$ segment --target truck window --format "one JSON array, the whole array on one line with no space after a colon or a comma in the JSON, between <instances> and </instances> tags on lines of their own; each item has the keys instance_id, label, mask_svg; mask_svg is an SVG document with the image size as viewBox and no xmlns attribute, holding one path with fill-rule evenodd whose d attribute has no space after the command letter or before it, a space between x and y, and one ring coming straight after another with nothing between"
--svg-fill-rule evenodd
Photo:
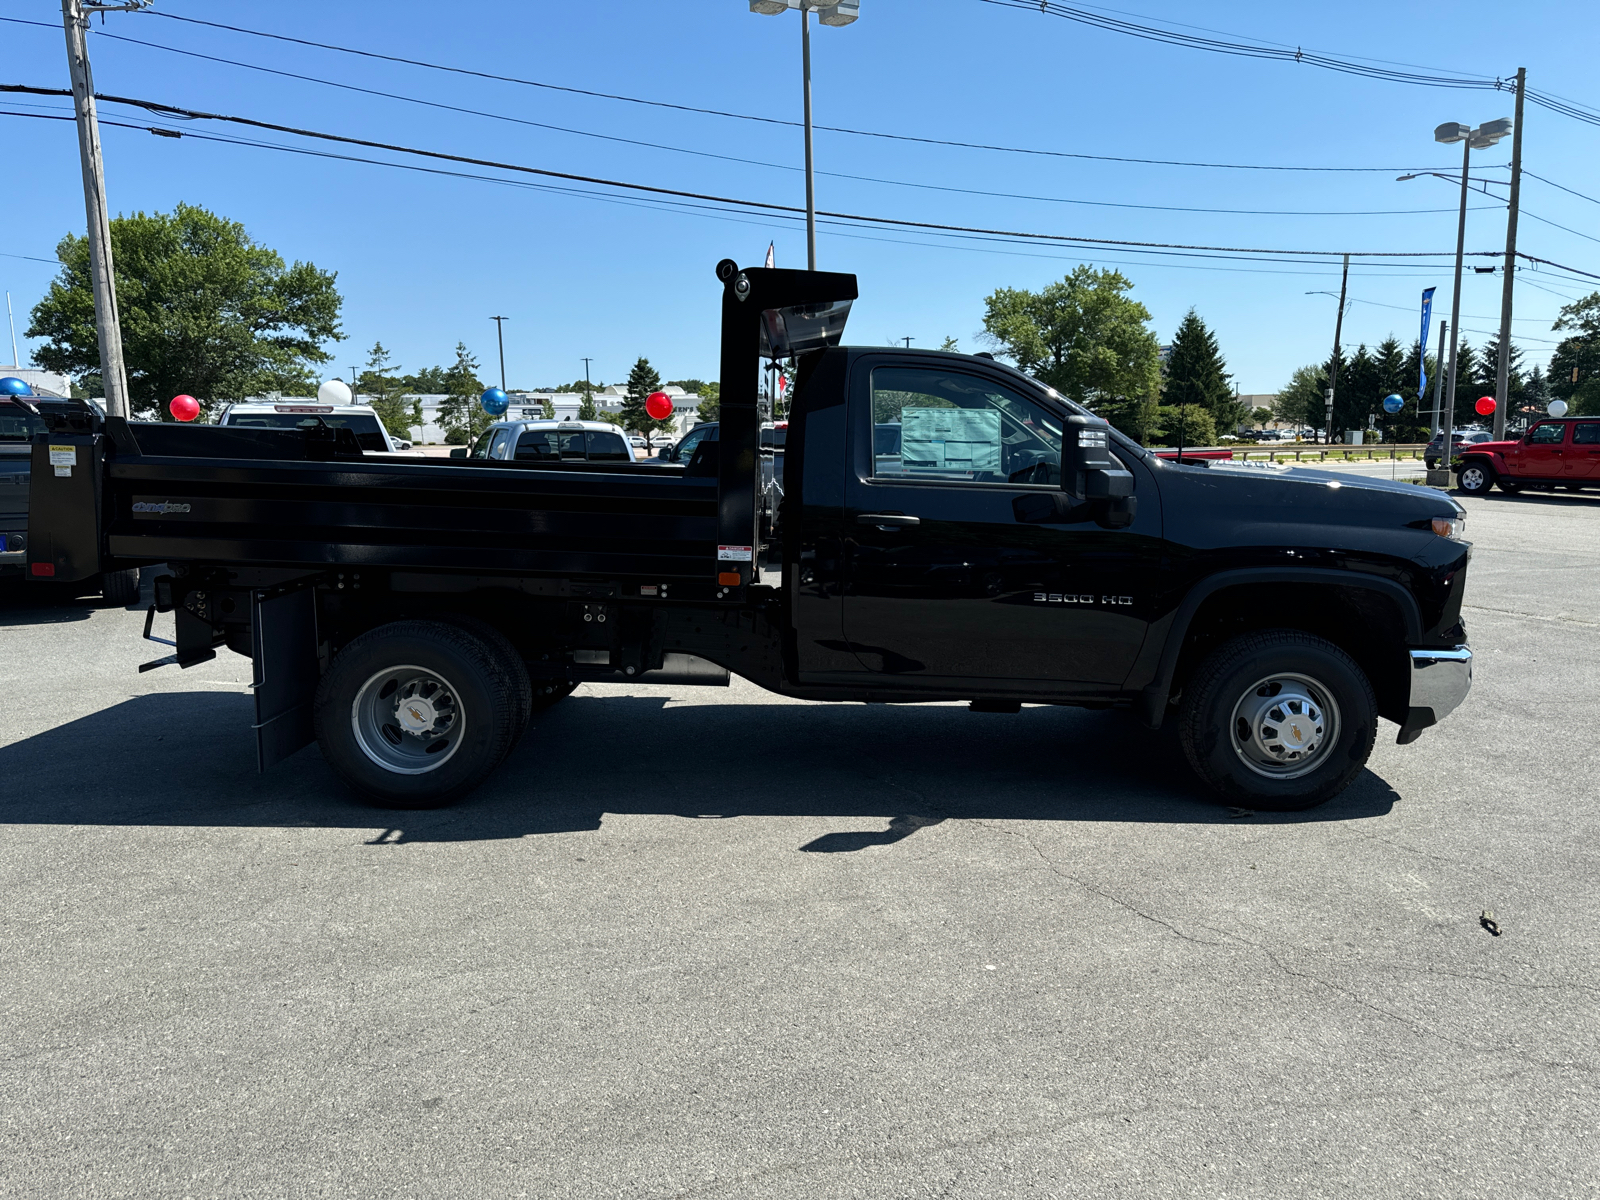
<instances>
[{"instance_id":1,"label":"truck window","mask_svg":"<svg viewBox=\"0 0 1600 1200\"><path fill-rule=\"evenodd\" d=\"M871 375L875 477L980 483L1060 485L1061 419L1029 399L992 380L960 372L927 368L879 367Z\"/></svg>"},{"instance_id":2,"label":"truck window","mask_svg":"<svg viewBox=\"0 0 1600 1200\"><path fill-rule=\"evenodd\" d=\"M482 433L472 447L468 455L469 458L478 459L487 459L488 449L496 431L492 428Z\"/></svg>"},{"instance_id":3,"label":"truck window","mask_svg":"<svg viewBox=\"0 0 1600 1200\"><path fill-rule=\"evenodd\" d=\"M1573 445L1600 445L1600 422L1581 422L1574 425L1573 440Z\"/></svg>"},{"instance_id":4,"label":"truck window","mask_svg":"<svg viewBox=\"0 0 1600 1200\"><path fill-rule=\"evenodd\" d=\"M9 443L29 443L35 434L46 432L44 424L20 405L7 401L0 403L0 442Z\"/></svg>"},{"instance_id":5,"label":"truck window","mask_svg":"<svg viewBox=\"0 0 1600 1200\"><path fill-rule=\"evenodd\" d=\"M1547 423L1535 427L1528 436L1528 443L1538 445L1552 445L1562 443L1565 432L1565 425L1558 423Z\"/></svg>"},{"instance_id":6,"label":"truck window","mask_svg":"<svg viewBox=\"0 0 1600 1200\"><path fill-rule=\"evenodd\" d=\"M228 414L225 423L230 426L253 428L289 429L314 427L321 422L332 428L348 428L352 430L362 451L382 453L392 450L375 416L364 414L310 414L283 412L261 413L235 413Z\"/></svg>"},{"instance_id":7,"label":"truck window","mask_svg":"<svg viewBox=\"0 0 1600 1200\"><path fill-rule=\"evenodd\" d=\"M518 439L514 457L519 461L633 461L629 448L621 435L607 431L541 429L524 431Z\"/></svg>"},{"instance_id":8,"label":"truck window","mask_svg":"<svg viewBox=\"0 0 1600 1200\"><path fill-rule=\"evenodd\" d=\"M509 428L502 428L495 432L488 455L491 460L504 460L508 458L511 452L512 432Z\"/></svg>"}]
</instances>

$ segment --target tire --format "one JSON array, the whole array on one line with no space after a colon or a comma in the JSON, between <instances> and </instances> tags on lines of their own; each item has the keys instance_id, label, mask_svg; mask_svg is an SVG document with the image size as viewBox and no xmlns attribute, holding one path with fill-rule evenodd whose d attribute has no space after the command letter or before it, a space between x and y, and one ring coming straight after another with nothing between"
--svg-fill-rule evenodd
<instances>
[{"instance_id":1,"label":"tire","mask_svg":"<svg viewBox=\"0 0 1600 1200\"><path fill-rule=\"evenodd\" d=\"M1509 480L1504 477L1500 477L1495 480L1496 484L1501 491L1509 495L1515 495L1521 492L1523 485L1519 482Z\"/></svg>"},{"instance_id":2,"label":"tire","mask_svg":"<svg viewBox=\"0 0 1600 1200\"><path fill-rule=\"evenodd\" d=\"M1207 658L1186 686L1180 713L1179 736L1186 756L1201 780L1231 804L1259 811L1299 811L1319 805L1342 791L1364 767L1375 742L1377 714L1375 697L1369 680L1354 660L1332 643L1302 631L1281 629L1248 634L1228 642ZM1295 722L1296 715L1315 723L1308 729Z\"/></svg>"},{"instance_id":3,"label":"tire","mask_svg":"<svg viewBox=\"0 0 1600 1200\"><path fill-rule=\"evenodd\" d=\"M1481 496L1489 492L1495 481L1495 475L1492 469L1481 461L1469 460L1460 469L1457 475L1457 484L1460 490L1470 495Z\"/></svg>"},{"instance_id":4,"label":"tire","mask_svg":"<svg viewBox=\"0 0 1600 1200\"><path fill-rule=\"evenodd\" d=\"M104 599L109 605L125 607L135 604L139 598L139 571L136 567L130 569L106 572L101 577L101 592Z\"/></svg>"},{"instance_id":5,"label":"tire","mask_svg":"<svg viewBox=\"0 0 1600 1200\"><path fill-rule=\"evenodd\" d=\"M485 643L493 652L509 691L515 700L516 707L512 737L506 748L507 756L525 734L533 709L533 690L523 658L508 638L496 627L487 621L468 616L450 618L450 623L465 629Z\"/></svg>"},{"instance_id":6,"label":"tire","mask_svg":"<svg viewBox=\"0 0 1600 1200\"><path fill-rule=\"evenodd\" d=\"M455 624L410 619L381 626L358 637L340 651L318 685L314 707L315 731L325 759L353 790L383 807L421 809L446 806L476 788L504 757L512 736L519 704L495 651L479 637ZM419 701L402 715L402 699L408 697Z\"/></svg>"}]
</instances>

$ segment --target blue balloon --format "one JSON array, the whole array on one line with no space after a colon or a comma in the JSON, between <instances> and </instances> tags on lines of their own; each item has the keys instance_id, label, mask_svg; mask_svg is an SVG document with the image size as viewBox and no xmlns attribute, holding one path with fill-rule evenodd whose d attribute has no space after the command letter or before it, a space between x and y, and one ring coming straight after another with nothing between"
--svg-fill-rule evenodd
<instances>
[{"instance_id":1,"label":"blue balloon","mask_svg":"<svg viewBox=\"0 0 1600 1200\"><path fill-rule=\"evenodd\" d=\"M7 376L0 379L0 395L25 396L32 395L32 390L29 384L20 378Z\"/></svg>"},{"instance_id":2,"label":"blue balloon","mask_svg":"<svg viewBox=\"0 0 1600 1200\"><path fill-rule=\"evenodd\" d=\"M498 388L490 388L485 391L480 398L480 404L484 411L492 416L499 417L507 411L509 400L507 393Z\"/></svg>"},{"instance_id":3,"label":"blue balloon","mask_svg":"<svg viewBox=\"0 0 1600 1200\"><path fill-rule=\"evenodd\" d=\"M1404 400L1397 394L1391 394L1384 399L1383 404L1384 410L1391 415L1400 412L1404 405Z\"/></svg>"}]
</instances>

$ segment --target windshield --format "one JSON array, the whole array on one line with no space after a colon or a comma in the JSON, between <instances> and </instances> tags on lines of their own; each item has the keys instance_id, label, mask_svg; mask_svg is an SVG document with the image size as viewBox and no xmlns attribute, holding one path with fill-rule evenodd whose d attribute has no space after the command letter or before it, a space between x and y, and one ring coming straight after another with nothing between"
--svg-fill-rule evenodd
<instances>
[{"instance_id":1,"label":"windshield","mask_svg":"<svg viewBox=\"0 0 1600 1200\"><path fill-rule=\"evenodd\" d=\"M391 449L375 416L367 414L351 414L347 415L275 413L229 413L225 421L226 426L279 429L314 428L321 422L332 428L350 428L355 434L362 452L387 452Z\"/></svg>"},{"instance_id":2,"label":"windshield","mask_svg":"<svg viewBox=\"0 0 1600 1200\"><path fill-rule=\"evenodd\" d=\"M9 401L0 402L0 443L25 443L30 441L34 435L44 433L45 429L44 423L19 405Z\"/></svg>"}]
</instances>

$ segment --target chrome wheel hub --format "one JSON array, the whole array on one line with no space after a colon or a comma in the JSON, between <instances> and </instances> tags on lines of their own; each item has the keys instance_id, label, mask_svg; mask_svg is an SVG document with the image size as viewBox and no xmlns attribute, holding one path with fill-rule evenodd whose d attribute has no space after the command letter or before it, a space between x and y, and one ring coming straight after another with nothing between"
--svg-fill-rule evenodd
<instances>
[{"instance_id":1,"label":"chrome wheel hub","mask_svg":"<svg viewBox=\"0 0 1600 1200\"><path fill-rule=\"evenodd\" d=\"M356 741L368 758L384 769L398 774L416 775L436 770L452 757L459 746L467 719L453 684L435 672L413 665L400 665L377 672L360 688L352 705L351 722Z\"/></svg>"},{"instance_id":2,"label":"chrome wheel hub","mask_svg":"<svg viewBox=\"0 0 1600 1200\"><path fill-rule=\"evenodd\" d=\"M1266 677L1247 690L1235 705L1232 722L1232 739L1236 755L1255 773L1274 778L1296 778L1319 767L1337 740L1339 731L1339 708L1326 687L1308 676L1286 673Z\"/></svg>"}]
</instances>

